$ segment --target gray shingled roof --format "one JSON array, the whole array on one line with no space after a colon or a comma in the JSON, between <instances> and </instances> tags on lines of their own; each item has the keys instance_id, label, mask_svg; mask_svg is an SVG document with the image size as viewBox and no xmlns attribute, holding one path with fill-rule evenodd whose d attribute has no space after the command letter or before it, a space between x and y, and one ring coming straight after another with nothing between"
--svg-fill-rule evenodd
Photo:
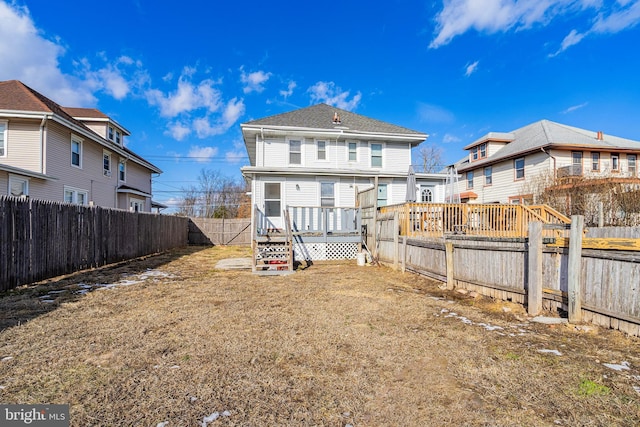
<instances>
[{"instance_id":1,"label":"gray shingled roof","mask_svg":"<svg viewBox=\"0 0 640 427\"><path fill-rule=\"evenodd\" d=\"M314 129L332 130L337 129L349 129L350 131L380 133L419 135L426 135L422 132L420 132L371 118L334 107L323 103L316 105L252 121L242 124L242 126L259 126L292 127ZM334 113L338 113L341 123L337 124L333 122Z\"/></svg>"},{"instance_id":2,"label":"gray shingled roof","mask_svg":"<svg viewBox=\"0 0 640 427\"><path fill-rule=\"evenodd\" d=\"M610 150L640 150L640 142L610 135L604 133L602 141L597 139L597 132L561 124L546 120L542 120L510 132L514 139L489 158L473 162L460 168L459 170L474 169L485 164L490 164L504 159L508 159L526 153L539 150L544 147L571 147L587 149ZM470 147L490 138L485 136L468 145Z\"/></svg>"}]
</instances>

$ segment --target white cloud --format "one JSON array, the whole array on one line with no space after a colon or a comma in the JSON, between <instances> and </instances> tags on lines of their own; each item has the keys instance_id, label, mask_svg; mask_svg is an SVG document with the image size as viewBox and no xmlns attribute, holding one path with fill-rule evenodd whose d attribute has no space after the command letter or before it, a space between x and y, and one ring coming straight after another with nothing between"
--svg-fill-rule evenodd
<instances>
[{"instance_id":1,"label":"white cloud","mask_svg":"<svg viewBox=\"0 0 640 427\"><path fill-rule=\"evenodd\" d=\"M212 158L216 156L218 152L218 147L208 147L192 146L188 153L188 157L191 157L198 162L205 163L209 162Z\"/></svg>"},{"instance_id":2,"label":"white cloud","mask_svg":"<svg viewBox=\"0 0 640 427\"><path fill-rule=\"evenodd\" d=\"M264 84L268 81L272 74L268 72L260 71L249 73L245 73L244 69L240 67L241 75L241 81L244 85L243 92L246 94L253 92L260 93L264 91Z\"/></svg>"},{"instance_id":3,"label":"white cloud","mask_svg":"<svg viewBox=\"0 0 640 427\"><path fill-rule=\"evenodd\" d=\"M349 100L350 91L344 91L333 82L324 82L320 81L308 89L311 95L312 102L322 102L333 106L339 108L350 111L355 109L358 105L363 95L359 91Z\"/></svg>"},{"instance_id":4,"label":"white cloud","mask_svg":"<svg viewBox=\"0 0 640 427\"><path fill-rule=\"evenodd\" d=\"M247 153L244 144L243 140L239 140L234 142L234 150L227 151L225 154L225 158L227 162L233 164L237 164L247 159Z\"/></svg>"},{"instance_id":5,"label":"white cloud","mask_svg":"<svg viewBox=\"0 0 640 427\"><path fill-rule=\"evenodd\" d=\"M453 143L457 143L462 141L462 139L454 135L450 134L446 133L448 134L445 134L442 140L444 144Z\"/></svg>"},{"instance_id":6,"label":"white cloud","mask_svg":"<svg viewBox=\"0 0 640 427\"><path fill-rule=\"evenodd\" d=\"M213 118L208 116L195 119L192 125L197 137L203 139L211 136L223 134L230 129L245 112L245 106L242 99L234 98L227 102L221 115L217 118Z\"/></svg>"},{"instance_id":7,"label":"white cloud","mask_svg":"<svg viewBox=\"0 0 640 427\"><path fill-rule=\"evenodd\" d=\"M636 0L634 1L624 0L626 1L618 0L621 9L613 11L609 16L600 13L591 30L596 33L616 33L634 27L640 23L640 2Z\"/></svg>"},{"instance_id":8,"label":"white cloud","mask_svg":"<svg viewBox=\"0 0 640 427\"><path fill-rule=\"evenodd\" d=\"M588 102L584 102L584 103L573 106L568 107L566 110L562 111L562 114L567 114L582 108L586 107L588 104Z\"/></svg>"},{"instance_id":9,"label":"white cloud","mask_svg":"<svg viewBox=\"0 0 640 427\"><path fill-rule=\"evenodd\" d=\"M454 122L454 117L453 113L442 107L435 105L423 103L419 103L418 108L418 115L421 121L433 123L443 123L445 124Z\"/></svg>"},{"instance_id":10,"label":"white cloud","mask_svg":"<svg viewBox=\"0 0 640 427\"><path fill-rule=\"evenodd\" d=\"M295 89L297 85L295 81L289 81L288 85L286 90L280 90L280 92L279 92L282 97L286 99L287 98L293 94L293 90Z\"/></svg>"},{"instance_id":11,"label":"white cloud","mask_svg":"<svg viewBox=\"0 0 640 427\"><path fill-rule=\"evenodd\" d=\"M178 122L174 122L169 124L164 134L171 136L174 140L180 141L187 137L191 132L190 127L182 123Z\"/></svg>"},{"instance_id":12,"label":"white cloud","mask_svg":"<svg viewBox=\"0 0 640 427\"><path fill-rule=\"evenodd\" d=\"M157 89L151 89L147 91L146 96L150 105L159 106L161 116L166 117L175 117L181 114L204 108L211 112L216 112L222 107L221 98L222 94L218 89L214 87L215 83L213 80L207 79L195 84L187 80L184 75L179 78L177 87L173 92L165 94Z\"/></svg>"},{"instance_id":13,"label":"white cloud","mask_svg":"<svg viewBox=\"0 0 640 427\"><path fill-rule=\"evenodd\" d=\"M479 64L479 61L476 61L466 66L465 76L468 77L470 76L476 71Z\"/></svg>"},{"instance_id":14,"label":"white cloud","mask_svg":"<svg viewBox=\"0 0 640 427\"><path fill-rule=\"evenodd\" d=\"M62 73L59 67L59 59L65 55L65 47L59 42L48 39L35 25L26 6L22 7L0 1L0 51L2 55L2 65L0 69L0 80L6 80L17 79L62 105L83 107L95 105L96 99L88 86L82 81L74 77Z\"/></svg>"}]
</instances>

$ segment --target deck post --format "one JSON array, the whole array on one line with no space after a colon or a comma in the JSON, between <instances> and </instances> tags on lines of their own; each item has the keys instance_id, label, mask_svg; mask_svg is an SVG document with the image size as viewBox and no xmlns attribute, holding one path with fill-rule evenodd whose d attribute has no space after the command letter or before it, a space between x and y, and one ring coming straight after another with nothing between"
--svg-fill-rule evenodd
<instances>
[{"instance_id":1,"label":"deck post","mask_svg":"<svg viewBox=\"0 0 640 427\"><path fill-rule=\"evenodd\" d=\"M446 267L447 289L452 290L454 289L454 247L452 242L445 242Z\"/></svg>"},{"instance_id":2,"label":"deck post","mask_svg":"<svg viewBox=\"0 0 640 427\"><path fill-rule=\"evenodd\" d=\"M543 227L542 223L538 221L529 222L528 235L528 261L527 308L529 316L536 316L542 311L542 292L543 282L542 277L543 265L542 261L543 251L542 231Z\"/></svg>"},{"instance_id":3,"label":"deck post","mask_svg":"<svg viewBox=\"0 0 640 427\"><path fill-rule=\"evenodd\" d=\"M571 218L571 224L569 244L568 265L568 319L570 323L576 323L581 321L581 279L582 275L581 262L581 258L584 217L580 215L573 215Z\"/></svg>"}]
</instances>

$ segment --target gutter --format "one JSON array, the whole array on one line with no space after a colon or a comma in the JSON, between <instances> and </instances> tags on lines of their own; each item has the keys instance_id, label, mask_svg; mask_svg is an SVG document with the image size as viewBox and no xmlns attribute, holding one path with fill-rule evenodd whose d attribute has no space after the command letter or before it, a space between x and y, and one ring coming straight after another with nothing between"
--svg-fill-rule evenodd
<instances>
[{"instance_id":1,"label":"gutter","mask_svg":"<svg viewBox=\"0 0 640 427\"><path fill-rule=\"evenodd\" d=\"M542 147L541 146L541 151L549 156L553 161L553 178L555 181L557 172L556 162L556 158L553 156Z\"/></svg>"},{"instance_id":2,"label":"gutter","mask_svg":"<svg viewBox=\"0 0 640 427\"><path fill-rule=\"evenodd\" d=\"M45 150L46 148L44 136L47 119L49 118L47 114L43 115L39 130L40 146L40 171L43 175L46 174L45 159Z\"/></svg>"}]
</instances>

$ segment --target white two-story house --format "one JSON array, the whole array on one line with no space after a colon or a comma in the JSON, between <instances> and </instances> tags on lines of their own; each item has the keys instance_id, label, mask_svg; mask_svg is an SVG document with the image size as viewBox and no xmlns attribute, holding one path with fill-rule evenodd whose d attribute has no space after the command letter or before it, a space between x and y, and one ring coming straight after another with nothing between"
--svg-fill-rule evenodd
<instances>
[{"instance_id":1,"label":"white two-story house","mask_svg":"<svg viewBox=\"0 0 640 427\"><path fill-rule=\"evenodd\" d=\"M309 207L354 207L356 203L356 192L378 185L378 206L404 203L407 192L407 177L411 162L411 150L427 138L426 134L343 110L322 103L309 107L248 122L240 125L251 165L241 168L244 177L251 182L252 203L268 218L274 228L283 228L282 211L288 207L294 206ZM418 201L444 202L444 183L447 175L417 173L416 178Z\"/></svg>"},{"instance_id":2,"label":"white two-story house","mask_svg":"<svg viewBox=\"0 0 640 427\"><path fill-rule=\"evenodd\" d=\"M566 177L605 178L621 182L638 183L639 171L640 142L610 135L600 131L591 131L565 125L546 120L542 120L509 132L490 132L466 146L467 156L456 165L461 178L458 186L460 198L468 203L523 203L530 204L535 202L531 189L536 180L542 175L548 177L550 182Z\"/></svg>"},{"instance_id":3,"label":"white two-story house","mask_svg":"<svg viewBox=\"0 0 640 427\"><path fill-rule=\"evenodd\" d=\"M5 195L129 210L150 212L152 208L152 174L161 174L161 170L126 147L124 138L131 134L121 125L106 115L94 109L63 107L17 80L0 82L0 195Z\"/></svg>"}]
</instances>

